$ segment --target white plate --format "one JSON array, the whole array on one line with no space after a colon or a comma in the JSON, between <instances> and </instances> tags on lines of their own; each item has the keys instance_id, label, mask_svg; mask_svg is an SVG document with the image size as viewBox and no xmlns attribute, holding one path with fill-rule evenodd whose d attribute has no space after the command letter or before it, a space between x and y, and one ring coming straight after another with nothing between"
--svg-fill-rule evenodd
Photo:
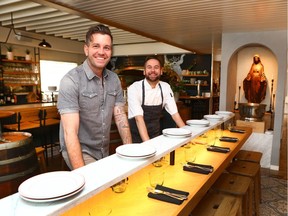
<instances>
[{"instance_id":1,"label":"white plate","mask_svg":"<svg viewBox=\"0 0 288 216\"><path fill-rule=\"evenodd\" d=\"M189 130L182 128L169 128L165 129L162 131L163 135L167 135L170 136L168 135L177 136L184 136L186 137L191 136L192 132Z\"/></svg>"},{"instance_id":2,"label":"white plate","mask_svg":"<svg viewBox=\"0 0 288 216\"><path fill-rule=\"evenodd\" d=\"M128 156L122 155L118 153L116 153L119 157L132 160L136 160L148 158L152 157L156 155L156 151L155 153L149 155L143 156Z\"/></svg>"},{"instance_id":3,"label":"white plate","mask_svg":"<svg viewBox=\"0 0 288 216\"><path fill-rule=\"evenodd\" d=\"M131 157L140 157L151 156L151 155L156 153L156 149L152 146L144 144L124 144L126 145L122 145L116 148L116 153L122 156Z\"/></svg>"},{"instance_id":4,"label":"white plate","mask_svg":"<svg viewBox=\"0 0 288 216\"><path fill-rule=\"evenodd\" d=\"M232 112L228 111L216 111L215 114L222 116L229 116L233 114Z\"/></svg>"},{"instance_id":5,"label":"white plate","mask_svg":"<svg viewBox=\"0 0 288 216\"><path fill-rule=\"evenodd\" d=\"M66 195L58 197L45 199L34 199L28 198L19 194L21 198L27 201L41 203L46 202L50 202L64 199L72 196L78 193L84 189L85 183L84 185L75 191Z\"/></svg>"},{"instance_id":6,"label":"white plate","mask_svg":"<svg viewBox=\"0 0 288 216\"><path fill-rule=\"evenodd\" d=\"M54 172L50 172L38 175L28 179L21 184L18 189L19 194L23 197L30 199L50 199L62 197L72 193L78 190L85 184L85 180L83 176L79 174L73 172L67 171L56 171Z\"/></svg>"},{"instance_id":7,"label":"white plate","mask_svg":"<svg viewBox=\"0 0 288 216\"><path fill-rule=\"evenodd\" d=\"M217 121L223 120L223 116L215 115L204 115L204 118L210 121L216 122Z\"/></svg>"},{"instance_id":8,"label":"white plate","mask_svg":"<svg viewBox=\"0 0 288 216\"><path fill-rule=\"evenodd\" d=\"M186 123L187 125L197 127L205 127L209 126L210 122L206 120L187 120Z\"/></svg>"},{"instance_id":9,"label":"white plate","mask_svg":"<svg viewBox=\"0 0 288 216\"><path fill-rule=\"evenodd\" d=\"M182 135L178 136L180 135L176 135L162 134L165 136L172 138L182 138L191 137L191 135Z\"/></svg>"}]
</instances>

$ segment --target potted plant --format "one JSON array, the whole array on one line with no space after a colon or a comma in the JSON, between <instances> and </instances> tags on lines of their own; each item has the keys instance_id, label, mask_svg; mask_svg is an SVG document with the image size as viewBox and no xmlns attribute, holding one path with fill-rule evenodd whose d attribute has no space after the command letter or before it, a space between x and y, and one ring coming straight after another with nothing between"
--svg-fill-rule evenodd
<instances>
[{"instance_id":1,"label":"potted plant","mask_svg":"<svg viewBox=\"0 0 288 216\"><path fill-rule=\"evenodd\" d=\"M26 53L25 58L26 61L31 61L31 59L30 50L28 49L26 49L25 52Z\"/></svg>"},{"instance_id":2,"label":"potted plant","mask_svg":"<svg viewBox=\"0 0 288 216\"><path fill-rule=\"evenodd\" d=\"M13 48L10 44L10 46L6 46L7 52L7 59L10 60L14 60L14 56L12 50L13 52Z\"/></svg>"}]
</instances>

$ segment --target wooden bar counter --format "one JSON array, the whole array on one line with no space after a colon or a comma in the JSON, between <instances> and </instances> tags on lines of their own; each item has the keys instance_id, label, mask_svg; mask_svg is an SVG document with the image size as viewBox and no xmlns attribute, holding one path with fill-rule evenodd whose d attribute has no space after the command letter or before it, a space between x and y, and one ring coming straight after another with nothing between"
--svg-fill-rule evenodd
<instances>
[{"instance_id":1,"label":"wooden bar counter","mask_svg":"<svg viewBox=\"0 0 288 216\"><path fill-rule=\"evenodd\" d=\"M225 130L223 136L231 136L239 138L238 143L225 142L221 142L219 146L230 147L231 151L228 153L222 153L210 152L206 150L206 146L197 144L193 145L192 148L195 148L197 153L196 163L212 165L214 168L214 172L208 175L185 171L183 171L183 163L185 163L184 154L184 147L181 147L176 150L176 157L174 166L169 165L169 154L165 158L167 161L163 167L154 167L152 164L135 173L129 177L127 188L124 193L114 193L111 188L107 189L93 197L64 213L63 216L90 215L97 215L97 205L112 210L111 215L123 216L132 215L144 215L163 215L167 216L172 215L189 215L194 208L227 166L244 143L251 134L251 129L247 128L245 134L235 134ZM173 204L149 198L146 188L150 186L149 183L148 172L162 169L165 173L165 177L164 186L189 192L189 198L180 205Z\"/></svg>"},{"instance_id":2,"label":"wooden bar counter","mask_svg":"<svg viewBox=\"0 0 288 216\"><path fill-rule=\"evenodd\" d=\"M147 159L135 160L130 160L122 158L115 154L111 155L96 162L72 171L73 172L83 175L85 179L85 187L81 192L71 197L62 200L44 203L30 202L23 200L18 193L11 195L0 200L0 208L9 213L3 215L28 215L32 216L49 215L93 215L92 209L100 205L109 206L112 210L111 215L158 215L188 215L223 171L251 134L251 129L247 128L244 134L225 132L224 135L240 138L237 143L221 142L220 146L230 146L231 152L224 154L225 153L208 152L203 145L198 145L192 146L198 149L196 163L211 164L214 168L214 172L208 175L205 175L191 172L183 171L182 165L184 156L183 145L215 127L224 123L234 117L234 115L217 122L211 122L208 127L201 128L186 126L184 127L192 132L192 136L187 138L173 138L160 135L142 144L155 146L156 151L156 155ZM177 205L153 199L147 197L146 187L149 186L148 172L155 169L164 169L166 174L164 185L172 188L189 192L189 197L181 205ZM155 168L151 163L164 156L169 162L169 153L176 150L175 165L171 165L167 164L160 168ZM127 177L129 178L128 186L125 192L117 194L113 192L110 187L114 184Z\"/></svg>"},{"instance_id":3,"label":"wooden bar counter","mask_svg":"<svg viewBox=\"0 0 288 216\"><path fill-rule=\"evenodd\" d=\"M15 105L10 105L0 106L0 110L6 110L11 111L18 112L24 109L34 109L39 108L52 107L56 107L57 103L55 102L48 103L48 102L46 103L33 103L29 104Z\"/></svg>"}]
</instances>

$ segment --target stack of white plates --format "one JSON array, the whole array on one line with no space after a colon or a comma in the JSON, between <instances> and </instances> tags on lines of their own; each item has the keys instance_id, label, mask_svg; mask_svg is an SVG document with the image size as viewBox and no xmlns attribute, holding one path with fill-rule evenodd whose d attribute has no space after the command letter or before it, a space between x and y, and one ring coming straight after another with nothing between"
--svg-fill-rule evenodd
<instances>
[{"instance_id":1,"label":"stack of white plates","mask_svg":"<svg viewBox=\"0 0 288 216\"><path fill-rule=\"evenodd\" d=\"M206 120L188 120L187 119L186 124L193 127L205 127L209 126L210 122Z\"/></svg>"},{"instance_id":2,"label":"stack of white plates","mask_svg":"<svg viewBox=\"0 0 288 216\"><path fill-rule=\"evenodd\" d=\"M217 115L204 115L204 118L208 120L209 121L213 122L217 122L223 120L223 116Z\"/></svg>"},{"instance_id":3,"label":"stack of white plates","mask_svg":"<svg viewBox=\"0 0 288 216\"><path fill-rule=\"evenodd\" d=\"M227 111L217 111L214 113L220 116L224 116L225 118L225 116L229 116L233 114L233 112Z\"/></svg>"},{"instance_id":4,"label":"stack of white plates","mask_svg":"<svg viewBox=\"0 0 288 216\"><path fill-rule=\"evenodd\" d=\"M174 137L177 138L190 137L192 133L190 130L182 128L166 128L168 129L164 129L162 132L164 136Z\"/></svg>"},{"instance_id":5,"label":"stack of white plates","mask_svg":"<svg viewBox=\"0 0 288 216\"><path fill-rule=\"evenodd\" d=\"M19 194L21 198L28 201L35 202L47 202L59 200L72 196L80 192L84 188L85 184L85 180L83 176L79 174L73 172L67 171L56 171L54 172L50 172L38 175L28 179L21 184L18 189Z\"/></svg>"},{"instance_id":6,"label":"stack of white plates","mask_svg":"<svg viewBox=\"0 0 288 216\"><path fill-rule=\"evenodd\" d=\"M116 148L116 154L121 157L129 159L139 159L148 158L153 156L156 154L156 150L154 146L143 144L124 144L126 145L122 145Z\"/></svg>"}]
</instances>

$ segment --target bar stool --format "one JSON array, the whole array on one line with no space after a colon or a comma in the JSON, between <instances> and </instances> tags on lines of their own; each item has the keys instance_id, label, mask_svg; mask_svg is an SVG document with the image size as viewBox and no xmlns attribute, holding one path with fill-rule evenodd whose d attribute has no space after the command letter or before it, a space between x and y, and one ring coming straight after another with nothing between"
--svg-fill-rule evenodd
<instances>
[{"instance_id":1,"label":"bar stool","mask_svg":"<svg viewBox=\"0 0 288 216\"><path fill-rule=\"evenodd\" d=\"M260 164L262 156L262 153L260 152L244 150L240 150L236 155L234 158L234 160L238 160L252 162Z\"/></svg>"},{"instance_id":2,"label":"bar stool","mask_svg":"<svg viewBox=\"0 0 288 216\"><path fill-rule=\"evenodd\" d=\"M190 216L240 216L242 215L241 208L241 199L237 197L218 193L214 192L208 192L198 204L195 209L191 212Z\"/></svg>"},{"instance_id":3,"label":"bar stool","mask_svg":"<svg viewBox=\"0 0 288 216\"><path fill-rule=\"evenodd\" d=\"M242 204L242 211L243 215L247 215L248 216L252 215L252 203L253 199L252 195L253 185L251 178L243 176L227 173L222 173L215 183L213 184L212 189L218 192L235 196L241 198Z\"/></svg>"},{"instance_id":4,"label":"bar stool","mask_svg":"<svg viewBox=\"0 0 288 216\"><path fill-rule=\"evenodd\" d=\"M254 189L253 193L254 203L254 207L255 215L259 215L259 208L261 197L261 179L260 166L258 163L254 163L245 161L234 161L227 167L227 171L231 173L244 176L249 177L252 179Z\"/></svg>"},{"instance_id":5,"label":"bar stool","mask_svg":"<svg viewBox=\"0 0 288 216\"><path fill-rule=\"evenodd\" d=\"M35 149L38 160L38 161L40 168L41 173L43 173L47 171L45 159L45 154L44 156L45 149L42 147L36 147Z\"/></svg>"}]
</instances>

